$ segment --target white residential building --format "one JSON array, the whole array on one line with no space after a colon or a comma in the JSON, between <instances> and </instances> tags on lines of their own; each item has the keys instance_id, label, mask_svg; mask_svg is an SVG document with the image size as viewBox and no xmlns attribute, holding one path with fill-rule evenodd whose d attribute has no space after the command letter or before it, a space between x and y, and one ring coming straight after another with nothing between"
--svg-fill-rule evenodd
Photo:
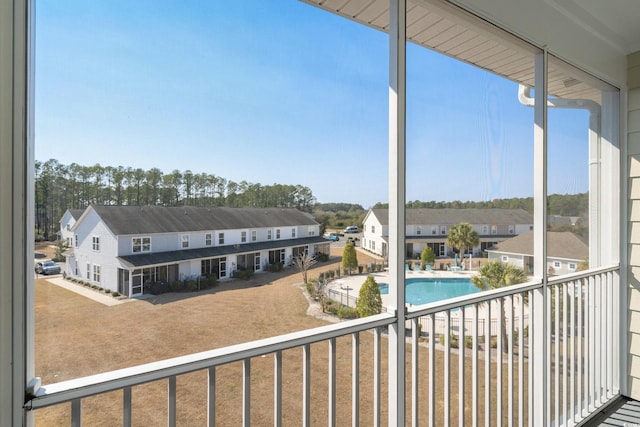
<instances>
[{"instance_id":1,"label":"white residential building","mask_svg":"<svg viewBox=\"0 0 640 427\"><path fill-rule=\"evenodd\" d=\"M169 283L205 275L214 275L218 280L230 277L238 270L264 271L274 263L290 264L293 258L303 253L329 253L329 242L319 235L319 225L310 215L294 209L260 208L131 206L92 206L87 208L71 228L73 245L67 253L66 266L69 275L128 296L142 295L149 284L157 282Z\"/></svg>"},{"instance_id":2,"label":"white residential building","mask_svg":"<svg viewBox=\"0 0 640 427\"><path fill-rule=\"evenodd\" d=\"M571 232L547 232L547 258L546 267L549 275L562 275L576 272L580 263L587 261L589 250L588 245ZM487 251L489 260L498 260L504 263L508 263L524 269L529 274L533 274L534 256L534 236L533 232L527 232L499 243L496 248Z\"/></svg>"},{"instance_id":3,"label":"white residential building","mask_svg":"<svg viewBox=\"0 0 640 427\"><path fill-rule=\"evenodd\" d=\"M419 256L425 246L430 246L436 256L453 256L453 249L446 244L446 240L450 227L462 222L469 223L478 234L480 239L480 244L469 251L474 255L479 255L484 251L495 246L499 242L531 230L533 226L533 216L521 209L448 209L415 208L406 210L406 258L415 258ZM381 256L387 257L389 240L388 217L388 209L370 209L363 222L363 229L362 248Z\"/></svg>"},{"instance_id":4,"label":"white residential building","mask_svg":"<svg viewBox=\"0 0 640 427\"><path fill-rule=\"evenodd\" d=\"M66 246L70 248L74 246L74 234L71 230L84 211L84 209L68 209L59 221L60 225L60 230L58 234L58 239L63 241Z\"/></svg>"}]
</instances>

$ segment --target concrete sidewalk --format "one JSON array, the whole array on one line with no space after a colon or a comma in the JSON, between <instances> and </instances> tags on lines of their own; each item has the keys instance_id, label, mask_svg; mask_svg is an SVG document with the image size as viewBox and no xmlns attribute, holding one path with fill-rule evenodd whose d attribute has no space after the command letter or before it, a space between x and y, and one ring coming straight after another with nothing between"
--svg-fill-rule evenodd
<instances>
[{"instance_id":1,"label":"concrete sidewalk","mask_svg":"<svg viewBox=\"0 0 640 427\"><path fill-rule=\"evenodd\" d=\"M107 306L113 306L132 301L129 299L118 299L111 296L83 286L68 281L60 277L61 278L56 278L46 279L48 282L85 297Z\"/></svg>"}]
</instances>

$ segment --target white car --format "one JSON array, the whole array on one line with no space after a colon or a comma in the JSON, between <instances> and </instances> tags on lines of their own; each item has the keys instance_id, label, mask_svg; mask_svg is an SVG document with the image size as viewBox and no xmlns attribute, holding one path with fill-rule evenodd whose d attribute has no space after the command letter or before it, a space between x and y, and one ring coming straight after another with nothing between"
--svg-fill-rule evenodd
<instances>
[{"instance_id":1,"label":"white car","mask_svg":"<svg viewBox=\"0 0 640 427\"><path fill-rule=\"evenodd\" d=\"M347 234L348 233L358 233L359 231L358 226L349 226L344 229L343 233Z\"/></svg>"}]
</instances>

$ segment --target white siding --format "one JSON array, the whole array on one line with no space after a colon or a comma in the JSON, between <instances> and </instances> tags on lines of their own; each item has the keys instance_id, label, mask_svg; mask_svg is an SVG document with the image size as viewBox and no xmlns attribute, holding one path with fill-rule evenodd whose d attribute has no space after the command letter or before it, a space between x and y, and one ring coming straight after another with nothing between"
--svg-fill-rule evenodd
<instances>
[{"instance_id":1,"label":"white siding","mask_svg":"<svg viewBox=\"0 0 640 427\"><path fill-rule=\"evenodd\" d=\"M629 396L634 399L640 399L640 248L640 228L636 225L640 224L640 192L636 184L640 181L640 51L628 57L628 83L629 87L628 98L628 149L629 157L628 161L629 181L629 237L628 246L629 254L628 283L629 336L628 359L629 374L628 385Z\"/></svg>"},{"instance_id":2,"label":"white siding","mask_svg":"<svg viewBox=\"0 0 640 427\"><path fill-rule=\"evenodd\" d=\"M98 215L90 208L82 222L78 223L74 231L78 236L78 247L73 249L76 262L78 266L79 277L86 281L97 284L102 287L113 291L117 291L117 270L119 263L116 258L118 247L116 238L100 219ZM93 265L99 265L101 272L100 283L93 282L93 273L88 280L86 274L87 264L92 265L91 269L93 272ZM99 251L93 251L93 236L99 237ZM70 274L74 275L75 272L71 271Z\"/></svg>"}]
</instances>

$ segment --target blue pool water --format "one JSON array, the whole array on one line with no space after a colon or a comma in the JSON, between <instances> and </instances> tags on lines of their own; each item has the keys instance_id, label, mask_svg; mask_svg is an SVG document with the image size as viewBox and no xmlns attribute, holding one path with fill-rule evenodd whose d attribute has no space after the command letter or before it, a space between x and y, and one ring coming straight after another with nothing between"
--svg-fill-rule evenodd
<instances>
[{"instance_id":1,"label":"blue pool water","mask_svg":"<svg viewBox=\"0 0 640 427\"><path fill-rule=\"evenodd\" d=\"M447 299L479 292L480 290L474 286L469 278L413 278L406 280L406 302L415 305L419 305ZM378 285L382 294L388 294L388 283L379 283Z\"/></svg>"}]
</instances>

